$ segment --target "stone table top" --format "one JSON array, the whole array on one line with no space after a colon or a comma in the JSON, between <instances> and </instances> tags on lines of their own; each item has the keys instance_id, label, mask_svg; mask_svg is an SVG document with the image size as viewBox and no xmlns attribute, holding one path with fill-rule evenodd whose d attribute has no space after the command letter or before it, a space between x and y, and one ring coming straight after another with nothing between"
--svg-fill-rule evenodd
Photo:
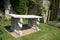
<instances>
[{"instance_id":1,"label":"stone table top","mask_svg":"<svg viewBox=\"0 0 60 40\"><path fill-rule=\"evenodd\" d=\"M31 15L24 15L12 14L6 14L8 15L15 18L43 18L41 16Z\"/></svg>"}]
</instances>

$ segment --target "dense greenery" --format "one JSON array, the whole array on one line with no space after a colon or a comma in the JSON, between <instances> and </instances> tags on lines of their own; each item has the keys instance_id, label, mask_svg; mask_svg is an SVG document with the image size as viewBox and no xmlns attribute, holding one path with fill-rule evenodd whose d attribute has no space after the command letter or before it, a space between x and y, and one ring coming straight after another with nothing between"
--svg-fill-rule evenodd
<instances>
[{"instance_id":1,"label":"dense greenery","mask_svg":"<svg viewBox=\"0 0 60 40\"><path fill-rule=\"evenodd\" d=\"M31 9L35 6L33 5L37 5L38 11L38 15L40 15L44 12L42 11L45 11L43 7L41 6L40 5L38 1L39 0L11 0L11 3L14 11L19 14L27 14L30 8Z\"/></svg>"},{"instance_id":2,"label":"dense greenery","mask_svg":"<svg viewBox=\"0 0 60 40\"><path fill-rule=\"evenodd\" d=\"M37 5L38 11L38 15L44 14L42 13L45 12L45 8L42 6L41 5L39 2L41 1L38 0L10 0L14 11L16 12L14 13L23 14L27 14L28 13L29 5L31 9L34 5ZM57 13L60 0L50 0L51 2L50 11L51 9L51 15L50 20L56 20L57 18ZM4 3L3 0L1 0L0 3L0 10L4 10L4 6L3 8ZM33 5L32 7L30 6Z\"/></svg>"},{"instance_id":3,"label":"dense greenery","mask_svg":"<svg viewBox=\"0 0 60 40\"><path fill-rule=\"evenodd\" d=\"M11 0L11 3L14 11L19 14L26 14L27 10L27 6L29 2L27 1L29 0Z\"/></svg>"},{"instance_id":4,"label":"dense greenery","mask_svg":"<svg viewBox=\"0 0 60 40\"><path fill-rule=\"evenodd\" d=\"M29 10L27 10L34 7L34 5L37 5L38 11L38 15L40 15L44 12L42 11L45 11L43 7L41 7L40 3L39 5L39 0L10 0L10 1L12 5L12 7L15 12L15 13L22 14L27 14ZM3 10L4 10L4 6L3 8L4 4L3 0L1 1L0 2L0 9Z\"/></svg>"},{"instance_id":5,"label":"dense greenery","mask_svg":"<svg viewBox=\"0 0 60 40\"><path fill-rule=\"evenodd\" d=\"M50 25L56 27L60 26L60 22L56 21L52 21L47 23Z\"/></svg>"},{"instance_id":6,"label":"dense greenery","mask_svg":"<svg viewBox=\"0 0 60 40\"><path fill-rule=\"evenodd\" d=\"M0 21L5 18L4 12L0 10Z\"/></svg>"},{"instance_id":7,"label":"dense greenery","mask_svg":"<svg viewBox=\"0 0 60 40\"><path fill-rule=\"evenodd\" d=\"M2 0L0 2L0 10L4 11L4 1Z\"/></svg>"},{"instance_id":8,"label":"dense greenery","mask_svg":"<svg viewBox=\"0 0 60 40\"><path fill-rule=\"evenodd\" d=\"M44 13L46 13L46 10L44 6L40 5L38 8L38 15L43 16Z\"/></svg>"},{"instance_id":9,"label":"dense greenery","mask_svg":"<svg viewBox=\"0 0 60 40\"><path fill-rule=\"evenodd\" d=\"M3 14L4 14L3 10L4 12L4 4L3 0L1 0L0 3L0 20L5 17L4 16Z\"/></svg>"},{"instance_id":10,"label":"dense greenery","mask_svg":"<svg viewBox=\"0 0 60 40\"><path fill-rule=\"evenodd\" d=\"M51 7L50 5L51 15L50 20L57 20L57 15L59 6L59 2L60 0L51 0Z\"/></svg>"}]
</instances>

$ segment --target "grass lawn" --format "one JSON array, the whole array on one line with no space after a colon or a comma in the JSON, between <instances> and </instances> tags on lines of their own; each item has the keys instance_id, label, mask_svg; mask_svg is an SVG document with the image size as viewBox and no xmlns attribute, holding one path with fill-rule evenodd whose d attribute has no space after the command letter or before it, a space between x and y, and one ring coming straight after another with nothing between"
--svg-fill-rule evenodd
<instances>
[{"instance_id":1,"label":"grass lawn","mask_svg":"<svg viewBox=\"0 0 60 40\"><path fill-rule=\"evenodd\" d=\"M7 26L11 25L10 24L10 21L6 21L4 22L0 22L0 29L3 33L2 38L4 40L60 40L60 29L56 28L57 27L50 26L46 24L41 23L39 26L40 29L42 29L38 32L27 35L19 38L15 38L10 35L10 34L6 32L4 27Z\"/></svg>"}]
</instances>

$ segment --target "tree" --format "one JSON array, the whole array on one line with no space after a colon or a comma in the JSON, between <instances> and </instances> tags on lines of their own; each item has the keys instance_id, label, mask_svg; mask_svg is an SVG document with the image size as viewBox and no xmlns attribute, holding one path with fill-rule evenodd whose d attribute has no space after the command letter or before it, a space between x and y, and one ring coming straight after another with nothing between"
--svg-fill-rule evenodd
<instances>
[{"instance_id":1,"label":"tree","mask_svg":"<svg viewBox=\"0 0 60 40\"><path fill-rule=\"evenodd\" d=\"M51 12L50 16L50 20L53 21L57 20L57 14L59 6L59 2L60 0L51 0L51 4L50 8Z\"/></svg>"},{"instance_id":2,"label":"tree","mask_svg":"<svg viewBox=\"0 0 60 40\"><path fill-rule=\"evenodd\" d=\"M5 19L9 20L11 17L7 15L8 13L9 15L11 7L10 0L4 0L4 4L5 14Z\"/></svg>"},{"instance_id":3,"label":"tree","mask_svg":"<svg viewBox=\"0 0 60 40\"><path fill-rule=\"evenodd\" d=\"M38 12L39 10L39 15L40 13L43 17L44 23L47 23L48 15L49 15L48 10L49 12L50 1L48 0L43 0L39 1L40 6Z\"/></svg>"},{"instance_id":4,"label":"tree","mask_svg":"<svg viewBox=\"0 0 60 40\"><path fill-rule=\"evenodd\" d=\"M49 12L50 1L49 0L45 0L45 2L43 2L43 6L44 6L46 11L43 15L44 21L44 23L47 23L48 15L49 15L48 10Z\"/></svg>"}]
</instances>

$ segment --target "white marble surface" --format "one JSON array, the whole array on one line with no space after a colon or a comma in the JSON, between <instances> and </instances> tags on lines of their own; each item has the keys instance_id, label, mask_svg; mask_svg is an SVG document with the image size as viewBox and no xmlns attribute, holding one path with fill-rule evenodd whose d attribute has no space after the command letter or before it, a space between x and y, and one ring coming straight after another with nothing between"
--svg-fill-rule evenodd
<instances>
[{"instance_id":1,"label":"white marble surface","mask_svg":"<svg viewBox=\"0 0 60 40\"><path fill-rule=\"evenodd\" d=\"M43 18L41 16L31 15L23 15L11 14L6 14L8 15L15 18Z\"/></svg>"}]
</instances>

